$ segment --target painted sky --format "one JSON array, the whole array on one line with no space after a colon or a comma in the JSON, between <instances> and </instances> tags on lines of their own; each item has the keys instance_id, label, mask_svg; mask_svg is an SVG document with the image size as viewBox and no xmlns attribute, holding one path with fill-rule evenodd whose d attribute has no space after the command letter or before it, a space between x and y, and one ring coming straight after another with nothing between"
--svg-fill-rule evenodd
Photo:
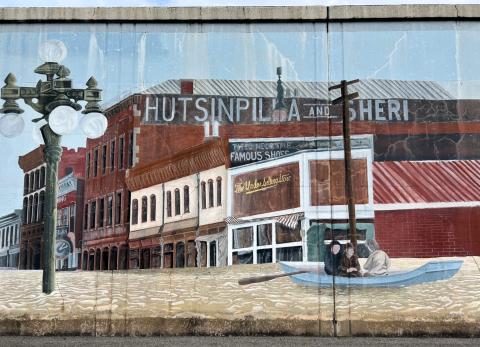
<instances>
[{"instance_id":1,"label":"painted sky","mask_svg":"<svg viewBox=\"0 0 480 347\"><path fill-rule=\"evenodd\" d=\"M46 40L55 39L63 41L68 49L67 57L62 63L69 67L75 87L83 87L90 76L94 75L104 92L105 104L111 104L125 96L169 79L222 79L275 80L276 66L283 66L283 80L308 81L321 81L360 78L419 80L439 81L456 98L480 98L480 24L472 22L415 22L411 23L332 23L327 37L325 24L226 24L222 25L174 24L12 24L0 26L0 76L5 76L10 72L15 74L19 85L34 86L41 77L32 71L41 64L37 47ZM37 115L29 108L20 103L25 110L26 129L20 137L13 139L0 138L0 149L4 155L0 177L0 216L21 207L23 175L17 163L19 157L37 146L32 139L33 124L29 121ZM64 137L63 144L68 147L85 146L85 137L78 130Z\"/></svg>"}]
</instances>

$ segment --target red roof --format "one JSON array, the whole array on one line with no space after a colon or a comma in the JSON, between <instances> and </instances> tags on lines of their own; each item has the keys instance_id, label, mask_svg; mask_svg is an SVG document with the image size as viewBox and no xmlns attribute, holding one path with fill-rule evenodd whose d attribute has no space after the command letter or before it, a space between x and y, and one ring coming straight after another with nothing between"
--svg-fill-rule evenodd
<instances>
[{"instance_id":1,"label":"red roof","mask_svg":"<svg viewBox=\"0 0 480 347\"><path fill-rule=\"evenodd\" d=\"M480 160L457 160L453 161L407 161L373 162L373 178L374 204L419 203L442 202L457 202L480 201Z\"/></svg>"}]
</instances>

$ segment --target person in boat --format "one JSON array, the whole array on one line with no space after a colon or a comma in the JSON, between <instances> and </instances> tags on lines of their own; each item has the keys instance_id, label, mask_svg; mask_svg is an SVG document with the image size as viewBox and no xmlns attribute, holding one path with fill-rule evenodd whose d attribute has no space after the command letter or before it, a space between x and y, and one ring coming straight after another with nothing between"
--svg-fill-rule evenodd
<instances>
[{"instance_id":1,"label":"person in boat","mask_svg":"<svg viewBox=\"0 0 480 347\"><path fill-rule=\"evenodd\" d=\"M327 251L325 252L324 267L324 271L329 275L339 275L338 269L343 255L341 243L333 239L327 248Z\"/></svg>"},{"instance_id":2,"label":"person in boat","mask_svg":"<svg viewBox=\"0 0 480 347\"><path fill-rule=\"evenodd\" d=\"M355 254L355 250L352 244L348 243L346 246L345 252L341 259L341 262L339 268L339 272L340 276L351 277L361 277L360 266L357 255Z\"/></svg>"},{"instance_id":3,"label":"person in boat","mask_svg":"<svg viewBox=\"0 0 480 347\"><path fill-rule=\"evenodd\" d=\"M368 239L365 243L366 248L371 252L367 259L363 267L364 272L363 276L374 276L387 275L390 267L390 261L389 257L385 251L381 250L377 242L372 239Z\"/></svg>"}]
</instances>

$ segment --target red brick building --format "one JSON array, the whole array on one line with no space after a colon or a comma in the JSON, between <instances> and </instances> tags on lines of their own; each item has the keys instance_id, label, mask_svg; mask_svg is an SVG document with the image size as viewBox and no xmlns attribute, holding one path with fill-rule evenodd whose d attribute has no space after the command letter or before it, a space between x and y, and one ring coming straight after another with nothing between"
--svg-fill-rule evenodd
<instances>
[{"instance_id":1,"label":"red brick building","mask_svg":"<svg viewBox=\"0 0 480 347\"><path fill-rule=\"evenodd\" d=\"M108 126L104 135L96 139L88 139L85 159L86 165L85 198L83 224L82 270L106 270L127 269L128 251L129 216L129 193L125 183L125 174L127 169L133 166L136 160L137 148L135 144L135 134L138 130L139 117L134 117L138 96L132 96L109 108L105 113L108 119Z\"/></svg>"},{"instance_id":2,"label":"red brick building","mask_svg":"<svg viewBox=\"0 0 480 347\"><path fill-rule=\"evenodd\" d=\"M43 212L46 177L45 173L46 165L44 162L43 155L44 146L42 145L24 155L19 157L18 163L24 173L24 192L21 233L20 254L20 269L41 269L43 262L43 243L42 239L43 227ZM85 148L73 149L63 148L61 160L59 164L58 173L59 179L68 175L72 175L82 181L84 176L85 168L84 164L85 152ZM81 183L78 187L80 190L75 195L74 203L76 208L71 209L75 212L74 220L80 220L83 212L83 187ZM74 247L78 248L81 242L80 227L78 223L72 231L78 235Z\"/></svg>"},{"instance_id":3,"label":"red brick building","mask_svg":"<svg viewBox=\"0 0 480 347\"><path fill-rule=\"evenodd\" d=\"M375 162L373 166L375 214L375 237L381 246L393 257L427 257L450 256L467 256L480 254L480 234L477 229L480 224L480 160L457 160L456 161L394 162Z\"/></svg>"}]
</instances>

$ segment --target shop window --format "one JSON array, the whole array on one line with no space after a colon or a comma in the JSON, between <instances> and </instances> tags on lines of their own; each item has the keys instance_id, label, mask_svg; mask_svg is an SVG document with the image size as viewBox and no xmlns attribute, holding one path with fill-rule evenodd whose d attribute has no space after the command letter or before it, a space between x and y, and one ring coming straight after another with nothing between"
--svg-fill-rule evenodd
<instances>
[{"instance_id":1,"label":"shop window","mask_svg":"<svg viewBox=\"0 0 480 347\"><path fill-rule=\"evenodd\" d=\"M103 198L102 197L99 201L99 214L98 223L99 227L103 227L104 225L104 221L105 215L104 211L106 210L104 209L105 203L105 199Z\"/></svg>"},{"instance_id":2,"label":"shop window","mask_svg":"<svg viewBox=\"0 0 480 347\"><path fill-rule=\"evenodd\" d=\"M278 244L294 242L299 242L302 240L300 230L300 223L298 223L295 229L292 229L282 224L278 223L276 225L276 243Z\"/></svg>"},{"instance_id":3,"label":"shop window","mask_svg":"<svg viewBox=\"0 0 480 347\"><path fill-rule=\"evenodd\" d=\"M195 241L192 240L187 242L187 255L186 266L189 267L196 267L196 263L197 253L195 245Z\"/></svg>"},{"instance_id":4,"label":"shop window","mask_svg":"<svg viewBox=\"0 0 480 347\"><path fill-rule=\"evenodd\" d=\"M277 248L276 251L277 252L276 256L276 260L279 261L302 261L303 257L302 251L302 247L301 246L297 246L295 247L291 247Z\"/></svg>"},{"instance_id":5,"label":"shop window","mask_svg":"<svg viewBox=\"0 0 480 347\"><path fill-rule=\"evenodd\" d=\"M203 241L201 241L200 244L200 259L201 263L200 266L203 267L207 267L207 242Z\"/></svg>"},{"instance_id":6,"label":"shop window","mask_svg":"<svg viewBox=\"0 0 480 347\"><path fill-rule=\"evenodd\" d=\"M214 205L214 189L213 180L211 179L208 180L208 185L209 207L213 207Z\"/></svg>"},{"instance_id":7,"label":"shop window","mask_svg":"<svg viewBox=\"0 0 480 347\"><path fill-rule=\"evenodd\" d=\"M96 201L92 201L90 205L90 228L93 229L96 227Z\"/></svg>"},{"instance_id":8,"label":"shop window","mask_svg":"<svg viewBox=\"0 0 480 347\"><path fill-rule=\"evenodd\" d=\"M271 245L272 243L272 224L270 223L268 224L262 224L257 226L257 244L258 246Z\"/></svg>"},{"instance_id":9,"label":"shop window","mask_svg":"<svg viewBox=\"0 0 480 347\"><path fill-rule=\"evenodd\" d=\"M166 268L173 268L173 244L171 243L167 244L165 244L163 249L164 259L163 267Z\"/></svg>"},{"instance_id":10,"label":"shop window","mask_svg":"<svg viewBox=\"0 0 480 347\"><path fill-rule=\"evenodd\" d=\"M172 217L172 200L171 191L167 191L166 196L166 203L167 217Z\"/></svg>"},{"instance_id":11,"label":"shop window","mask_svg":"<svg viewBox=\"0 0 480 347\"><path fill-rule=\"evenodd\" d=\"M150 219L151 221L155 221L156 217L156 196L152 194L150 197Z\"/></svg>"},{"instance_id":12,"label":"shop window","mask_svg":"<svg viewBox=\"0 0 480 347\"><path fill-rule=\"evenodd\" d=\"M189 213L189 187L190 186L186 185L184 187L184 202L183 200L184 208L184 213Z\"/></svg>"},{"instance_id":13,"label":"shop window","mask_svg":"<svg viewBox=\"0 0 480 347\"><path fill-rule=\"evenodd\" d=\"M107 197L107 225L110 226L112 225L113 217L113 196L111 195Z\"/></svg>"},{"instance_id":14,"label":"shop window","mask_svg":"<svg viewBox=\"0 0 480 347\"><path fill-rule=\"evenodd\" d=\"M118 167L119 169L123 169L124 167L124 149L125 141L123 136L119 138L119 146L118 153L119 151L118 158Z\"/></svg>"},{"instance_id":15,"label":"shop window","mask_svg":"<svg viewBox=\"0 0 480 347\"><path fill-rule=\"evenodd\" d=\"M129 252L129 264L130 262L129 268L132 269L138 269L140 264L139 263L139 250L135 249L131 249Z\"/></svg>"},{"instance_id":16,"label":"shop window","mask_svg":"<svg viewBox=\"0 0 480 347\"><path fill-rule=\"evenodd\" d=\"M112 172L114 170L115 162L115 149L116 141L114 140L112 140L110 144L110 171Z\"/></svg>"},{"instance_id":17,"label":"shop window","mask_svg":"<svg viewBox=\"0 0 480 347\"><path fill-rule=\"evenodd\" d=\"M133 199L132 202L132 223L133 225L138 224L138 201L137 199Z\"/></svg>"},{"instance_id":18,"label":"shop window","mask_svg":"<svg viewBox=\"0 0 480 347\"><path fill-rule=\"evenodd\" d=\"M201 183L201 205L202 209L206 209L206 184L203 180Z\"/></svg>"},{"instance_id":19,"label":"shop window","mask_svg":"<svg viewBox=\"0 0 480 347\"><path fill-rule=\"evenodd\" d=\"M259 249L261 250L257 250L257 264L270 263L272 262L272 249Z\"/></svg>"},{"instance_id":20,"label":"shop window","mask_svg":"<svg viewBox=\"0 0 480 347\"><path fill-rule=\"evenodd\" d=\"M233 249L247 248L253 246L253 227L243 227L245 228L241 228L233 229Z\"/></svg>"},{"instance_id":21,"label":"shop window","mask_svg":"<svg viewBox=\"0 0 480 347\"><path fill-rule=\"evenodd\" d=\"M154 268L160 268L161 266L161 248L162 247L158 246L154 248L153 248L151 252L151 267Z\"/></svg>"},{"instance_id":22,"label":"shop window","mask_svg":"<svg viewBox=\"0 0 480 347\"><path fill-rule=\"evenodd\" d=\"M115 203L115 224L119 224L121 223L122 205L122 194L121 192L117 192L116 194Z\"/></svg>"},{"instance_id":23,"label":"shop window","mask_svg":"<svg viewBox=\"0 0 480 347\"><path fill-rule=\"evenodd\" d=\"M217 187L217 191L216 200L217 206L221 206L222 202L222 179L221 177L217 177L216 181Z\"/></svg>"},{"instance_id":24,"label":"shop window","mask_svg":"<svg viewBox=\"0 0 480 347\"><path fill-rule=\"evenodd\" d=\"M143 196L142 198L141 215L141 222L143 223L147 222L148 212L148 201L146 196Z\"/></svg>"},{"instance_id":25,"label":"shop window","mask_svg":"<svg viewBox=\"0 0 480 347\"><path fill-rule=\"evenodd\" d=\"M209 259L209 263L211 267L215 267L217 264L217 260L216 262L217 256L217 252L216 241L211 241L210 244L209 251L210 249Z\"/></svg>"},{"instance_id":26,"label":"shop window","mask_svg":"<svg viewBox=\"0 0 480 347\"><path fill-rule=\"evenodd\" d=\"M232 262L234 265L237 264L253 264L253 251L241 251L237 252L233 252L232 257Z\"/></svg>"},{"instance_id":27,"label":"shop window","mask_svg":"<svg viewBox=\"0 0 480 347\"><path fill-rule=\"evenodd\" d=\"M183 242L178 242L176 245L176 257L175 262L176 260L175 267L177 268L181 268L185 267L185 246Z\"/></svg>"},{"instance_id":28,"label":"shop window","mask_svg":"<svg viewBox=\"0 0 480 347\"><path fill-rule=\"evenodd\" d=\"M174 190L175 196L175 215L180 215L181 211L180 210L181 203L180 198L180 190L178 188Z\"/></svg>"},{"instance_id":29,"label":"shop window","mask_svg":"<svg viewBox=\"0 0 480 347\"><path fill-rule=\"evenodd\" d=\"M107 153L107 146L108 145L104 144L102 146L102 174L103 176L106 172Z\"/></svg>"}]
</instances>

